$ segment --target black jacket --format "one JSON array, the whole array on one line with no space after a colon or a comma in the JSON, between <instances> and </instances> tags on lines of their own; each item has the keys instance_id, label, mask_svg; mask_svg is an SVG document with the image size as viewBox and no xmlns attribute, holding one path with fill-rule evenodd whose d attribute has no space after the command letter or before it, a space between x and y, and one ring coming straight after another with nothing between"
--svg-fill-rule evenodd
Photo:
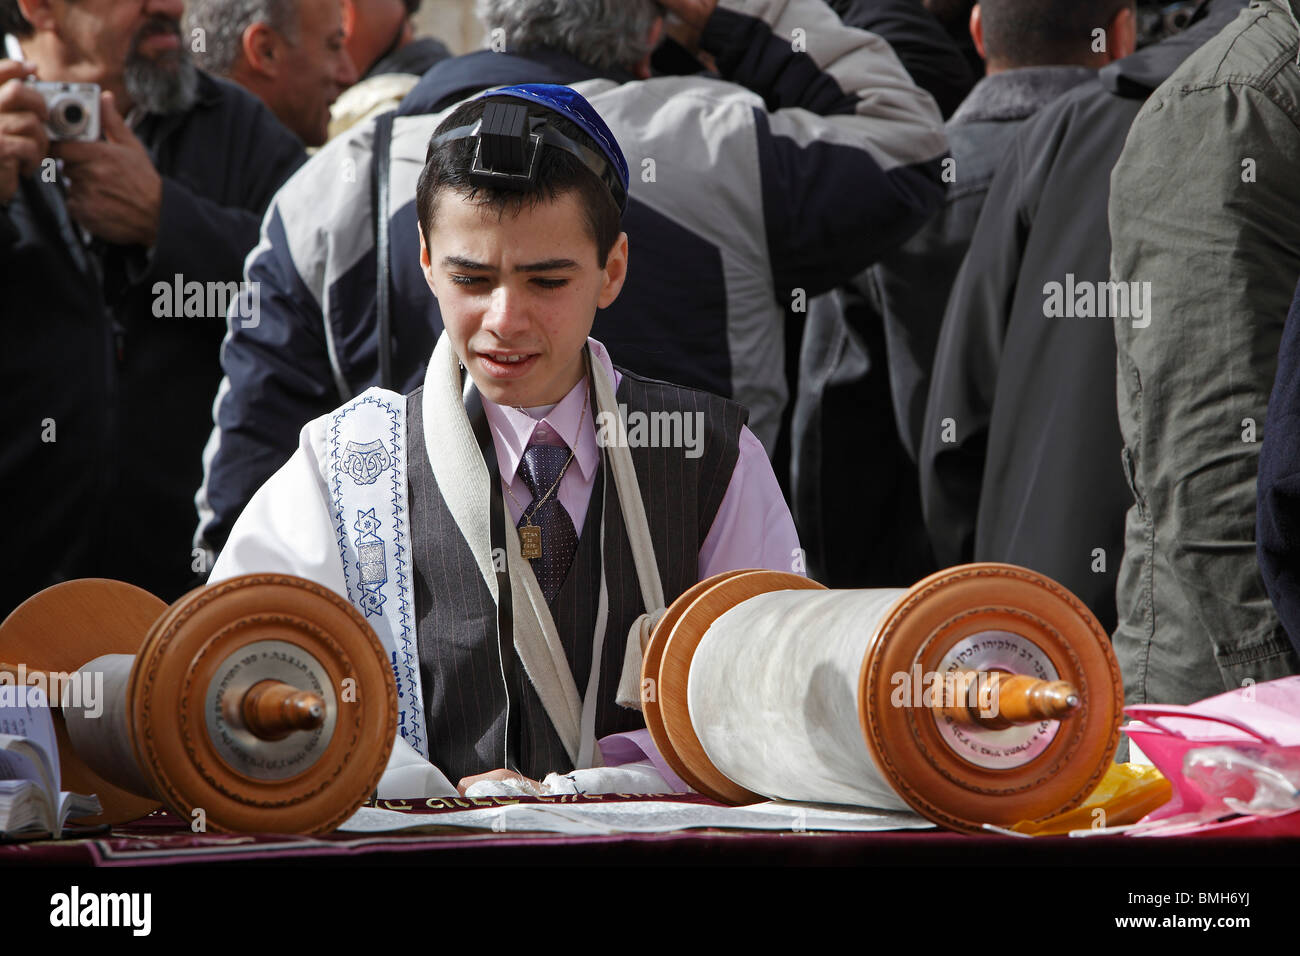
<instances>
[{"instance_id":1,"label":"black jacket","mask_svg":"<svg viewBox=\"0 0 1300 956\"><path fill-rule=\"evenodd\" d=\"M921 440L919 466L926 523L941 566L972 560L1004 561L1031 567L1058 580L1086 602L1108 631L1116 625L1115 576L1123 551L1124 516L1132 500L1121 465L1122 444L1116 408L1116 349L1111 318L1049 318L1044 314L1048 283L1107 283L1110 249L1107 209L1111 172L1142 102L1197 48L1239 13L1241 0L1215 0L1207 17L1186 31L1119 61L1039 112L1024 125L993 182L967 256L955 284L940 335Z\"/></svg>"},{"instance_id":2,"label":"black jacket","mask_svg":"<svg viewBox=\"0 0 1300 956\"><path fill-rule=\"evenodd\" d=\"M982 63L978 74L941 25L919 0L826 0L846 24L876 33L888 41L915 82L934 97L945 119L949 118L964 100L982 74Z\"/></svg>"},{"instance_id":3,"label":"black jacket","mask_svg":"<svg viewBox=\"0 0 1300 956\"><path fill-rule=\"evenodd\" d=\"M59 185L26 178L0 221L0 305L7 342L0 355L6 410L0 447L0 496L9 510L10 547L0 590L0 615L45 586L70 577L101 576L127 580L170 601L180 595L192 577L193 495L201 480L201 453L210 430L213 395L221 378L218 350L226 329L225 313L211 314L205 289L202 315L177 315L171 294L179 274L183 283L239 282L244 257L256 242L261 214L276 189L304 159L303 148L260 102L236 86L200 73L197 102L183 114L147 115L135 129L164 180L157 241L152 250L84 241L67 219Z\"/></svg>"},{"instance_id":4,"label":"black jacket","mask_svg":"<svg viewBox=\"0 0 1300 956\"><path fill-rule=\"evenodd\" d=\"M403 46L392 49L377 60L366 73L364 79L386 74L396 74L401 73L422 75L438 63L451 57L451 53L442 42L431 37L420 37Z\"/></svg>"}]
</instances>

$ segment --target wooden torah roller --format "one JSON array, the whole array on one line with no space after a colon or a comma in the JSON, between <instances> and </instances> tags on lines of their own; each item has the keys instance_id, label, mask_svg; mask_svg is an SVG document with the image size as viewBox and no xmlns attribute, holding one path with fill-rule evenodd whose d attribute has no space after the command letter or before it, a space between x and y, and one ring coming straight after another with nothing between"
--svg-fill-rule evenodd
<instances>
[{"instance_id":1,"label":"wooden torah roller","mask_svg":"<svg viewBox=\"0 0 1300 956\"><path fill-rule=\"evenodd\" d=\"M697 791L732 804L773 799L915 810L940 825L965 832L1049 818L1080 805L1102 780L1118 745L1123 697L1120 673L1106 633L1083 603L1054 581L1024 568L1000 564L971 564L936 573L907 589L833 591L797 575L768 571L729 572L699 583L671 605L646 644L642 696L647 727L668 764Z\"/></svg>"},{"instance_id":2,"label":"wooden torah roller","mask_svg":"<svg viewBox=\"0 0 1300 956\"><path fill-rule=\"evenodd\" d=\"M338 827L374 792L391 751L397 728L396 684L387 656L372 628L349 602L318 584L289 575L248 575L194 590L170 606L134 585L103 579L72 580L44 590L15 609L0 628L0 669L47 684L54 710L64 790L98 794L104 814L78 822L119 823L139 818L162 804L186 821L202 820L205 829L229 832L324 833Z\"/></svg>"}]
</instances>

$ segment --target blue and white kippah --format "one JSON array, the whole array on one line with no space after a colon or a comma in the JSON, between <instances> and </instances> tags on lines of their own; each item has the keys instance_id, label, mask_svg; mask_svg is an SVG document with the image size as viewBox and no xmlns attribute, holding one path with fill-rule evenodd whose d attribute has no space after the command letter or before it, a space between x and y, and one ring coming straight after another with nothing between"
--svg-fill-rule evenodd
<instances>
[{"instance_id":1,"label":"blue and white kippah","mask_svg":"<svg viewBox=\"0 0 1300 956\"><path fill-rule=\"evenodd\" d=\"M477 98L488 100L482 119L470 126L459 127L437 136L432 145L463 139L477 140L470 180L482 185L526 190L536 179L542 146L561 149L575 156L605 183L621 212L625 212L628 199L629 171L625 157L608 126L585 98L569 87L555 84L524 84L487 91ZM564 135L550 125L546 113L561 115L579 127L600 149L596 152Z\"/></svg>"}]
</instances>

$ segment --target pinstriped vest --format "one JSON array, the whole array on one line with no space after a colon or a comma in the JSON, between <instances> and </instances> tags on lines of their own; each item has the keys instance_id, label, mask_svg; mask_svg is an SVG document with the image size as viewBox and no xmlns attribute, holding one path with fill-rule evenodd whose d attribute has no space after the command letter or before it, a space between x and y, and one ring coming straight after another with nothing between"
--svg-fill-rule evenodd
<instances>
[{"instance_id":1,"label":"pinstriped vest","mask_svg":"<svg viewBox=\"0 0 1300 956\"><path fill-rule=\"evenodd\" d=\"M535 779L573 769L563 745L514 652L511 634L497 636L496 607L468 546L439 491L428 461L421 403L422 388L408 396L409 483L418 652L431 760L453 783L466 776L507 766ZM738 456L739 433L748 415L741 406L709 393L641 378L620 369L622 377L615 397L628 411L702 413L702 455L689 459L684 448L630 447L667 603L698 581L698 556L730 482ZM590 671L601 564L599 544L602 496L606 494L604 559L609 606L596 713L596 737L645 726L640 713L614 703L630 626L644 608L615 487L602 466L595 482L574 561L550 608L580 697L585 692Z\"/></svg>"}]
</instances>

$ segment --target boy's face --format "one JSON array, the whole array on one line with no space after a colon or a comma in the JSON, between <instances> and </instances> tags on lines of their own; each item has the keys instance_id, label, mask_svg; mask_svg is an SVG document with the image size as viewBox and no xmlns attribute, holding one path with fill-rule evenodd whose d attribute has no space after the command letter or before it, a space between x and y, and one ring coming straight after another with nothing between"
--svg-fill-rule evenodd
<instances>
[{"instance_id":1,"label":"boy's face","mask_svg":"<svg viewBox=\"0 0 1300 956\"><path fill-rule=\"evenodd\" d=\"M445 189L438 197L429 245L421 233L421 264L455 350L485 398L498 404L528 407L557 403L586 374L581 352L593 324L596 310L612 303L621 290L626 273L628 249L626 233L619 236L604 268L599 267L596 244L589 234L576 192L531 207L526 204L515 217L470 203L461 194Z\"/></svg>"}]
</instances>

